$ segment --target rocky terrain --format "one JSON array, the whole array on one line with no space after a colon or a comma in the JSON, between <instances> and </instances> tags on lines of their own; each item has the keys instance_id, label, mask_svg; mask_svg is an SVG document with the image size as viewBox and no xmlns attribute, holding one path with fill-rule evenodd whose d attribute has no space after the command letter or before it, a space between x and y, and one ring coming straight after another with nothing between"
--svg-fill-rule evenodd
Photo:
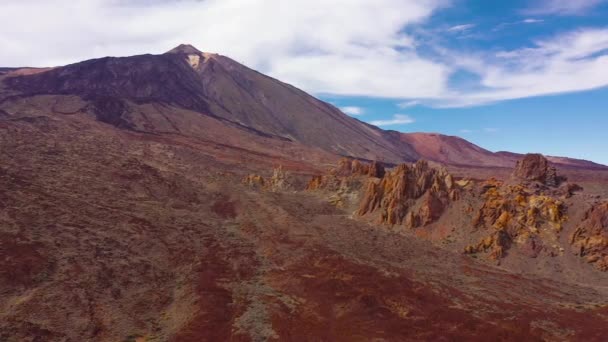
<instances>
[{"instance_id":1,"label":"rocky terrain","mask_svg":"<svg viewBox=\"0 0 608 342\"><path fill-rule=\"evenodd\" d=\"M483 181L464 179L457 180L444 168L433 168L425 161L419 161L412 165L402 164L379 175L365 172L376 164L363 164L355 160L344 159L326 176L314 176L308 186L309 191L321 190L327 192L336 192L335 197L346 189L351 191L352 206L358 201L358 207L353 216L374 223L390 226L392 231L400 233L416 232L419 227L418 235L426 235L432 240L437 240L458 246L468 241L462 252L472 255L480 254L498 262L507 257L511 249L516 249L517 256L536 258L542 254L552 258L564 255L565 251L573 249L589 263L595 263L598 268L605 270L606 226L606 216L605 203L597 204L591 200L584 204L590 208L580 222L573 222L569 217L569 207L580 205L583 189L579 185L567 182L565 177L557 175L557 171L543 155L529 154L517 163L511 178L502 181L494 178ZM432 224L445 216L459 219L468 218L459 230L465 230L459 234L460 243L452 240L440 226ZM564 235L573 237L564 242L561 238L566 225L575 231ZM345 169L345 165L352 165L349 172L336 172ZM466 202L464 206L458 202ZM474 240L481 234L481 238Z\"/></svg>"},{"instance_id":2,"label":"rocky terrain","mask_svg":"<svg viewBox=\"0 0 608 342\"><path fill-rule=\"evenodd\" d=\"M603 341L608 331L608 173L601 166L577 160L500 154L455 163L432 151L463 151L471 146L442 139L443 149L419 134L415 142L358 121L296 89L244 67L226 57L201 52L189 46L180 46L166 54L92 60L53 69L0 69L0 341L406 341L410 340Z\"/></svg>"}]
</instances>

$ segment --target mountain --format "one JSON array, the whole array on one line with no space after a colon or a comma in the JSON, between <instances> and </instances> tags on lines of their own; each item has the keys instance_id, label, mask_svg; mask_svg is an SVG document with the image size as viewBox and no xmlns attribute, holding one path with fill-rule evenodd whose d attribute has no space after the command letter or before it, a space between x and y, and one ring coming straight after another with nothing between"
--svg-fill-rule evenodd
<instances>
[{"instance_id":1,"label":"mountain","mask_svg":"<svg viewBox=\"0 0 608 342\"><path fill-rule=\"evenodd\" d=\"M400 133L399 137L401 141L411 146L420 158L448 165L461 166L492 167L500 167L511 168L525 155L509 152L492 152L459 137L432 133ZM571 158L547 156L548 160L559 167L587 169L600 169L607 170L608 166L599 164L589 161Z\"/></svg>"},{"instance_id":2,"label":"mountain","mask_svg":"<svg viewBox=\"0 0 608 342\"><path fill-rule=\"evenodd\" d=\"M405 160L414 160L418 157L408 146L395 145L386 139L380 129L363 123L342 113L336 108L313 97L294 87L256 72L224 56L202 52L189 45L182 45L162 55L147 55L119 58L109 57L87 61L53 69L39 74L9 77L5 82L9 89L17 92L20 97L38 95L77 95L86 101L99 120L127 129L151 132L166 132L165 128L147 118L149 114L146 105L155 104L194 111L204 116L213 117L229 125L262 135L319 148L341 155L354 156L365 159L380 159L394 163ZM194 116L187 124L188 128L196 127L204 128L204 124ZM179 133L188 129L177 124L172 131ZM171 116L166 116L164 121L171 121Z\"/></svg>"},{"instance_id":3,"label":"mountain","mask_svg":"<svg viewBox=\"0 0 608 342\"><path fill-rule=\"evenodd\" d=\"M513 159L498 155L471 143L459 137L430 133L412 133L406 134L402 133L400 136L401 141L411 145L420 157L424 159L446 164L453 165L482 166L508 167L512 167L514 163Z\"/></svg>"},{"instance_id":4,"label":"mountain","mask_svg":"<svg viewBox=\"0 0 608 342\"><path fill-rule=\"evenodd\" d=\"M317 99L294 87L250 69L225 56L202 52L190 45L181 45L162 55L144 55L118 58L110 57L91 60L51 69L5 68L5 85L11 94L20 98L44 95L78 96L86 102L87 111L91 112L101 121L126 129L154 133L173 133L199 137L209 123L204 116L216 119L227 125L258 135L318 148L335 154L369 160L378 160L393 164L405 161L414 161L422 158L451 165L506 167L512 167L520 155L495 154L460 138L437 134L417 133L408 134L382 130L346 115L333 106ZM553 158L552 162L582 168L603 166L573 159ZM201 114L184 121L171 114L174 109L187 110Z\"/></svg>"}]
</instances>

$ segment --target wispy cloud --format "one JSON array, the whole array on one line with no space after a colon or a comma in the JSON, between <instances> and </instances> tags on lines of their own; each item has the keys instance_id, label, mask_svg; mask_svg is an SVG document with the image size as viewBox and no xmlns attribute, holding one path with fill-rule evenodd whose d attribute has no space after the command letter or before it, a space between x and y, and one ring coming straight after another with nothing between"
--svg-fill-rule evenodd
<instances>
[{"instance_id":1,"label":"wispy cloud","mask_svg":"<svg viewBox=\"0 0 608 342\"><path fill-rule=\"evenodd\" d=\"M523 20L522 19L521 23L529 24L545 22L543 21L545 20L533 18L528 18Z\"/></svg>"},{"instance_id":2,"label":"wispy cloud","mask_svg":"<svg viewBox=\"0 0 608 342\"><path fill-rule=\"evenodd\" d=\"M458 65L479 76L479 91L463 91L455 90L440 99L430 100L433 105L439 107L466 107L506 100L529 97L587 90L608 86L608 28L604 29L586 29L563 33L546 40L536 41L532 47L504 51L489 56L474 58L467 64Z\"/></svg>"},{"instance_id":3,"label":"wispy cloud","mask_svg":"<svg viewBox=\"0 0 608 342\"><path fill-rule=\"evenodd\" d=\"M410 100L412 101L408 101L397 104L398 107L404 109L416 106L420 104L421 104L421 102L417 100Z\"/></svg>"},{"instance_id":4,"label":"wispy cloud","mask_svg":"<svg viewBox=\"0 0 608 342\"><path fill-rule=\"evenodd\" d=\"M544 22L546 20L534 18L527 18L522 20L510 22L506 22L498 24L493 30L494 32L502 30L512 26L524 24L539 24Z\"/></svg>"},{"instance_id":5,"label":"wispy cloud","mask_svg":"<svg viewBox=\"0 0 608 342\"><path fill-rule=\"evenodd\" d=\"M586 13L601 4L607 2L604 0L538 0L532 6L524 10L524 13L533 14L558 15L581 15Z\"/></svg>"},{"instance_id":6,"label":"wispy cloud","mask_svg":"<svg viewBox=\"0 0 608 342\"><path fill-rule=\"evenodd\" d=\"M473 130L467 129L461 129L459 132L462 134L469 134L474 132Z\"/></svg>"},{"instance_id":7,"label":"wispy cloud","mask_svg":"<svg viewBox=\"0 0 608 342\"><path fill-rule=\"evenodd\" d=\"M360 107L352 106L348 106L344 107L341 107L340 110L345 113L354 116L359 116L364 114L364 109Z\"/></svg>"},{"instance_id":8,"label":"wispy cloud","mask_svg":"<svg viewBox=\"0 0 608 342\"><path fill-rule=\"evenodd\" d=\"M495 128L485 128L482 130L486 133L495 133L499 131L499 129Z\"/></svg>"},{"instance_id":9,"label":"wispy cloud","mask_svg":"<svg viewBox=\"0 0 608 342\"><path fill-rule=\"evenodd\" d=\"M416 122L413 118L408 115L402 114L396 114L394 115L393 115L392 119L384 120L378 120L370 121L370 124L377 126L387 126L405 124L410 124Z\"/></svg>"},{"instance_id":10,"label":"wispy cloud","mask_svg":"<svg viewBox=\"0 0 608 342\"><path fill-rule=\"evenodd\" d=\"M453 26L447 29L448 32L461 32L469 30L476 26L475 24L463 24L459 25Z\"/></svg>"}]
</instances>

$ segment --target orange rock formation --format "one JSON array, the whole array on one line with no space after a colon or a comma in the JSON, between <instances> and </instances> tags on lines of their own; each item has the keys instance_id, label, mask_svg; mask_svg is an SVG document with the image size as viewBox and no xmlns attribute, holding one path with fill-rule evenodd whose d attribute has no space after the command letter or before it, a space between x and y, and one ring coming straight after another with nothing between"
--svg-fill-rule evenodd
<instances>
[{"instance_id":1,"label":"orange rock formation","mask_svg":"<svg viewBox=\"0 0 608 342\"><path fill-rule=\"evenodd\" d=\"M426 161L419 161L411 166L404 164L400 165L393 171L385 174L383 178L370 180L357 212L359 216L380 212L380 222L393 225L402 224L409 228L424 226L438 219L445 209L450 201L458 199L458 191L453 178L445 169L439 169L431 168Z\"/></svg>"},{"instance_id":2,"label":"orange rock formation","mask_svg":"<svg viewBox=\"0 0 608 342\"><path fill-rule=\"evenodd\" d=\"M268 178L255 174L251 174L242 179L242 183L249 186L253 188L266 190L273 191L285 190L291 188L292 186L288 179L287 173L283 170L282 166L278 166L273 169L273 175Z\"/></svg>"},{"instance_id":3,"label":"orange rock formation","mask_svg":"<svg viewBox=\"0 0 608 342\"><path fill-rule=\"evenodd\" d=\"M565 205L562 201L552 197L534 193L522 185L505 185L501 182L494 179L489 179L482 188L482 195L484 202L473 221L474 227L479 228L491 229L492 233L477 244L465 247L465 253L472 253L485 252L491 250L490 256L493 260L500 258L512 243L527 244L532 247L531 256L536 256L543 248L541 241L538 237L541 229L545 230L546 235L557 237L562 228L562 224L567 220Z\"/></svg>"}]
</instances>

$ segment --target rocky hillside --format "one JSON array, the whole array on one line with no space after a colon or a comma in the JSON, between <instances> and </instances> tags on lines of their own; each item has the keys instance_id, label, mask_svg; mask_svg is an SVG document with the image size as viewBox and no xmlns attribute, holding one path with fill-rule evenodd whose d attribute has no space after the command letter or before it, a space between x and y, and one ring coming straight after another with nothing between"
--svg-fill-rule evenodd
<instances>
[{"instance_id":1,"label":"rocky hillside","mask_svg":"<svg viewBox=\"0 0 608 342\"><path fill-rule=\"evenodd\" d=\"M581 187L558 175L556 170L543 155L530 154L518 161L511 179L478 181L463 179L456 180L446 169L430 167L426 161L419 161L412 165L403 164L380 174L367 172L376 163L367 165L354 161L342 160L338 167L330 171L329 175L313 177L308 186L309 191L335 192L332 198L341 198L340 205L354 211L353 216L371 223L388 226L391 231L404 234L413 233L444 244L469 255L480 255L488 259L503 262L505 258L518 259L532 258L547 259L566 268L569 262L578 263L569 251L583 258L580 262L589 262L601 270L606 270L606 217L605 204L596 204L593 198L586 197ZM587 210L583 217L576 211ZM336 172L346 168L350 172Z\"/></svg>"}]
</instances>

